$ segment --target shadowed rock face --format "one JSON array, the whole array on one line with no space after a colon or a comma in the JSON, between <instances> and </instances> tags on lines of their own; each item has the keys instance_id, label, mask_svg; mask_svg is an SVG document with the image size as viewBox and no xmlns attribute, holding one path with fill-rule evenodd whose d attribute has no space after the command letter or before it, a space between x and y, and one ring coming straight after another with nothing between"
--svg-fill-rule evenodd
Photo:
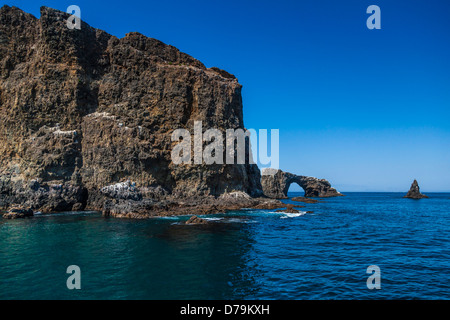
<instances>
[{"instance_id":1,"label":"shadowed rock face","mask_svg":"<svg viewBox=\"0 0 450 320\"><path fill-rule=\"evenodd\" d=\"M305 197L327 197L344 196L335 189L331 187L331 185L327 180L304 176L301 176L279 170L269 169L264 169L261 181L264 194L268 197L276 199L281 199L288 198L287 195L289 188L292 183L296 183L305 190Z\"/></svg>"},{"instance_id":2,"label":"shadowed rock face","mask_svg":"<svg viewBox=\"0 0 450 320\"><path fill-rule=\"evenodd\" d=\"M404 198L418 199L427 198L429 197L420 193L420 189L417 181L415 179L412 184L410 189L407 194Z\"/></svg>"},{"instance_id":3,"label":"shadowed rock face","mask_svg":"<svg viewBox=\"0 0 450 320\"><path fill-rule=\"evenodd\" d=\"M202 63L172 46L134 32L120 39L82 23L81 30L69 30L66 25L68 14L42 6L40 20L14 7L3 6L0 10L0 207L5 209L13 204L24 204L33 209L45 212L104 208L105 200L113 197L128 201L148 200L147 203L169 197L180 198L203 196L218 196L228 192L241 191L253 196L261 195L260 172L256 165L174 165L171 161L171 151L176 143L170 140L174 129L184 128L193 133L193 121L203 121L203 131L213 127L220 130L244 128L241 92L241 86L233 75L217 68L206 68Z\"/></svg>"}]
</instances>

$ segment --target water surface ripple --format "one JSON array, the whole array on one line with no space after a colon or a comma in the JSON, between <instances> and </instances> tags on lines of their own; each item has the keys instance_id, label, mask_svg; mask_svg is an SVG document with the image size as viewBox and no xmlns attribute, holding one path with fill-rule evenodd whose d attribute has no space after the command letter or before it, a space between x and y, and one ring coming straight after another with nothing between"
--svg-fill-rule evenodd
<instances>
[{"instance_id":1,"label":"water surface ripple","mask_svg":"<svg viewBox=\"0 0 450 320\"><path fill-rule=\"evenodd\" d=\"M317 204L306 204L306 210L315 212L298 215L286 215L267 210L247 210L212 216L210 225L187 226L181 223L189 217L138 220L104 219L97 213L69 213L37 216L30 219L13 221L0 219L0 299L450 299L449 256L450 194L430 193L430 199L415 200L403 199L401 193L348 193L346 197L331 198ZM68 290L66 268L70 265L77 265L81 268L82 290ZM381 290L369 290L366 286L368 265L378 265L381 269Z\"/></svg>"}]
</instances>

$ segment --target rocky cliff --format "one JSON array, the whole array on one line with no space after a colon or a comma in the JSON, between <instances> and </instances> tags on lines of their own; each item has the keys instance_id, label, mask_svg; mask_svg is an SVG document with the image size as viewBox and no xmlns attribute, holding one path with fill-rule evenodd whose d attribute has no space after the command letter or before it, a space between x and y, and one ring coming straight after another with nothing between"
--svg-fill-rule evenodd
<instances>
[{"instance_id":1,"label":"rocky cliff","mask_svg":"<svg viewBox=\"0 0 450 320\"><path fill-rule=\"evenodd\" d=\"M264 194L269 198L280 199L288 198L287 195L289 188L292 183L297 183L305 192L305 197L327 197L344 196L335 189L331 187L331 185L326 179L319 179L312 177L297 175L279 170L269 169L264 169L262 177L262 186Z\"/></svg>"},{"instance_id":2,"label":"rocky cliff","mask_svg":"<svg viewBox=\"0 0 450 320\"><path fill-rule=\"evenodd\" d=\"M171 161L171 154L174 144L171 140L172 131L182 127L193 133L193 121L203 121L203 129L216 128L220 130L244 128L241 92L241 86L233 75L217 68L207 68L199 61L171 46L133 31L120 40L83 22L80 30L67 28L66 21L70 15L42 6L40 20L14 7L4 6L0 10L0 209L16 204L47 212L69 210L100 209L109 214L131 212L168 211L172 206L181 207L180 202L163 203L169 199L204 198L213 199L231 192L242 192L256 197L262 194L259 170L256 165L174 165Z\"/></svg>"},{"instance_id":3,"label":"rocky cliff","mask_svg":"<svg viewBox=\"0 0 450 320\"><path fill-rule=\"evenodd\" d=\"M414 180L406 196L403 197L406 198L417 199L428 198L428 196L424 195L420 192L420 189L417 180Z\"/></svg>"}]
</instances>

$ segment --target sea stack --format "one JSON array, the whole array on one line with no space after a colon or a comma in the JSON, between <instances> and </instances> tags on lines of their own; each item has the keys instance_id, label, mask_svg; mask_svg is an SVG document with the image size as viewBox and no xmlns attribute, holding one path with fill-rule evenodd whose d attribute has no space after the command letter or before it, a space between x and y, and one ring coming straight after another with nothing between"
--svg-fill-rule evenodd
<instances>
[{"instance_id":1,"label":"sea stack","mask_svg":"<svg viewBox=\"0 0 450 320\"><path fill-rule=\"evenodd\" d=\"M427 198L429 197L420 193L420 189L417 180L414 180L412 184L410 189L407 194L404 198L418 199Z\"/></svg>"}]
</instances>

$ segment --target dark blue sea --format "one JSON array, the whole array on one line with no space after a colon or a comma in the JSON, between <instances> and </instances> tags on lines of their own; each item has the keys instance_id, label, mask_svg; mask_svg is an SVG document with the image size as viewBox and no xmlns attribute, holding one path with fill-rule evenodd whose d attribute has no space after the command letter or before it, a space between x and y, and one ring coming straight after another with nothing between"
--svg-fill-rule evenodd
<instances>
[{"instance_id":1,"label":"dark blue sea","mask_svg":"<svg viewBox=\"0 0 450 320\"><path fill-rule=\"evenodd\" d=\"M413 200L402 198L403 193L346 193L346 197L328 198L317 204L305 204L300 214L277 213L272 210L244 210L226 214L205 216L212 221L207 225L182 225L188 217L135 220L104 218L97 212L69 213L36 216L25 220L0 220L0 299L337 299L450 299L450 193L428 193L431 199ZM72 264L81 268L81 290L69 290L66 285L67 269ZM381 289L368 290L366 281L369 276L366 272L369 265L377 265L381 271Z\"/></svg>"}]
</instances>

